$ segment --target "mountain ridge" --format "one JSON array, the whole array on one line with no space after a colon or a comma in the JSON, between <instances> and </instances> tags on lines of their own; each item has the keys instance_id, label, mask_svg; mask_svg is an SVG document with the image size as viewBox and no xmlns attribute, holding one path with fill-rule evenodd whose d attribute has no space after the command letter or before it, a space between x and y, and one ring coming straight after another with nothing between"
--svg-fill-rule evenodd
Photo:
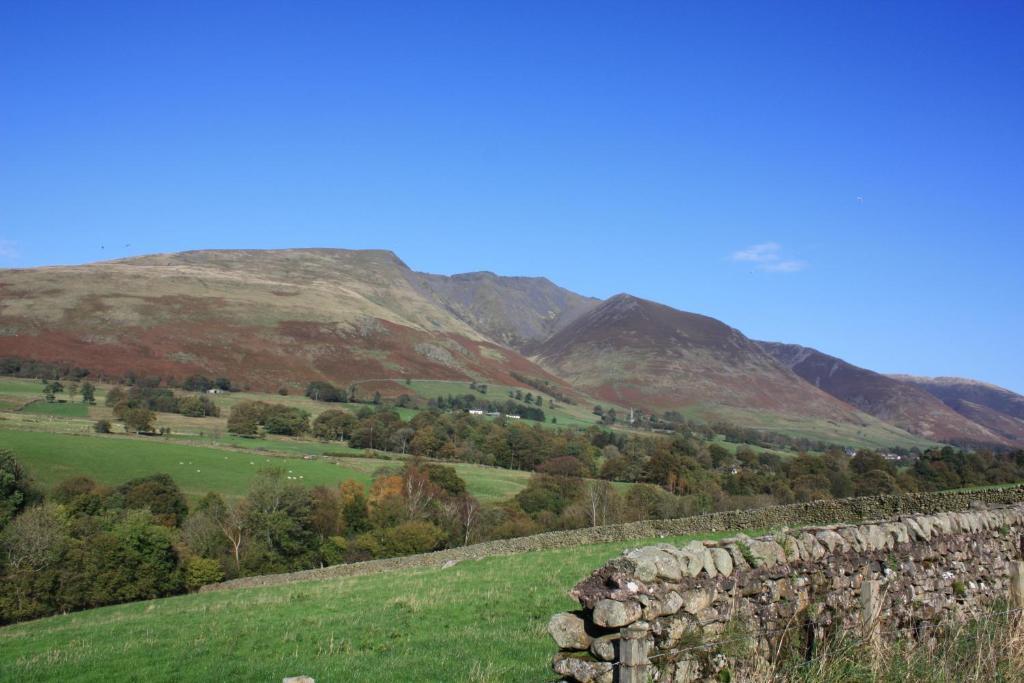
<instances>
[{"instance_id":1,"label":"mountain ridge","mask_svg":"<svg viewBox=\"0 0 1024 683\"><path fill-rule=\"evenodd\" d=\"M965 443L993 443L1009 445L1004 437L958 413L929 393L918 387L852 364L812 348L798 345L761 341L761 347L808 382L837 398L886 422L923 437L941 441L957 441Z\"/></svg>"},{"instance_id":2,"label":"mountain ridge","mask_svg":"<svg viewBox=\"0 0 1024 683\"><path fill-rule=\"evenodd\" d=\"M857 406L823 390L793 370L814 350L796 346L793 358L778 358L737 329L708 315L683 311L622 292L603 301L562 288L547 277L504 276L483 270L444 276L414 271L390 249L354 250L318 247L268 250L213 249L145 255L80 265L0 270L0 355L73 363L112 377L130 372L179 378L196 373L230 377L245 385L264 390L303 385L314 378L341 383L388 377L492 382L525 386L521 378L546 381L568 393L588 392L596 399L656 412L672 410L699 419L727 419L758 428L773 429L775 416L803 420L812 432L826 434L842 424L849 433L883 424ZM1001 445L1016 438L1020 418L1003 413L962 388L950 407L935 397L932 408L979 438ZM922 401L926 389L885 377ZM901 442L911 438L898 424L885 431Z\"/></svg>"}]
</instances>

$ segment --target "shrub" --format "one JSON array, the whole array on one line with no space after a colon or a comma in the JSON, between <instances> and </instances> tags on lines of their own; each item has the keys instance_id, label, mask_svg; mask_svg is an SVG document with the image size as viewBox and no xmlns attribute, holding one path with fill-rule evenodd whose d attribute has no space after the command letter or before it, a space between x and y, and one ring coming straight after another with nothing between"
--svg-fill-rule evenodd
<instances>
[{"instance_id":1,"label":"shrub","mask_svg":"<svg viewBox=\"0 0 1024 683\"><path fill-rule=\"evenodd\" d=\"M96 433L104 434L111 433L112 424L109 420L105 419L101 419L94 422L93 428Z\"/></svg>"},{"instance_id":2,"label":"shrub","mask_svg":"<svg viewBox=\"0 0 1024 683\"><path fill-rule=\"evenodd\" d=\"M327 566L331 565L340 564L345 561L345 556L348 546L346 539L340 536L332 536L320 545L320 555L322 563Z\"/></svg>"},{"instance_id":3,"label":"shrub","mask_svg":"<svg viewBox=\"0 0 1024 683\"><path fill-rule=\"evenodd\" d=\"M395 556L413 554L431 551L439 548L444 537L443 531L431 522L420 520L413 520L398 525L385 531L383 542L384 550L388 555Z\"/></svg>"},{"instance_id":4,"label":"shrub","mask_svg":"<svg viewBox=\"0 0 1024 683\"><path fill-rule=\"evenodd\" d=\"M225 576L218 560L197 556L187 559L185 566L185 587L192 592L196 591L203 586L221 581Z\"/></svg>"}]
</instances>

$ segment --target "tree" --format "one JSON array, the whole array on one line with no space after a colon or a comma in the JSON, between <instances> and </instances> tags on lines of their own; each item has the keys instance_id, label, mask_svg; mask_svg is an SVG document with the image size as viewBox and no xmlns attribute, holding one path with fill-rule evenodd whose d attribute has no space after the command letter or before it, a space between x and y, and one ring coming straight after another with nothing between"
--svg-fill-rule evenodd
<instances>
[{"instance_id":1,"label":"tree","mask_svg":"<svg viewBox=\"0 0 1024 683\"><path fill-rule=\"evenodd\" d=\"M889 494L900 493L900 487L896 479L889 472L878 469L872 469L855 481L854 488L854 495L861 496Z\"/></svg>"},{"instance_id":2,"label":"tree","mask_svg":"<svg viewBox=\"0 0 1024 683\"><path fill-rule=\"evenodd\" d=\"M188 513L188 506L182 491L168 474L156 474L129 481L117 487L111 496L110 506L128 509L147 509L152 513L156 522L169 527L179 527Z\"/></svg>"},{"instance_id":3,"label":"tree","mask_svg":"<svg viewBox=\"0 0 1024 683\"><path fill-rule=\"evenodd\" d=\"M183 415L193 417L219 416L220 410L209 397L203 395L198 396L186 396L178 399L177 404L178 411Z\"/></svg>"},{"instance_id":4,"label":"tree","mask_svg":"<svg viewBox=\"0 0 1024 683\"><path fill-rule=\"evenodd\" d=\"M342 512L343 503L340 491L322 486L317 486L310 491L313 503L312 524L322 545L327 542L329 538L340 535L344 529L344 518Z\"/></svg>"},{"instance_id":5,"label":"tree","mask_svg":"<svg viewBox=\"0 0 1024 683\"><path fill-rule=\"evenodd\" d=\"M479 523L481 509L478 501L472 496L467 494L449 498L442 503L442 511L447 521L453 528L453 540L463 545L468 545L476 530Z\"/></svg>"},{"instance_id":6,"label":"tree","mask_svg":"<svg viewBox=\"0 0 1024 683\"><path fill-rule=\"evenodd\" d=\"M300 485L286 482L284 470L273 469L261 472L254 481L248 496L248 512L247 523L250 530L256 557L250 557L251 569L262 573L277 571L288 571L310 566L315 558L318 546L313 521L313 502L309 490Z\"/></svg>"},{"instance_id":7,"label":"tree","mask_svg":"<svg viewBox=\"0 0 1024 683\"><path fill-rule=\"evenodd\" d=\"M391 436L391 445L394 450L398 450L404 455L412 438L416 432L410 428L399 428Z\"/></svg>"},{"instance_id":8,"label":"tree","mask_svg":"<svg viewBox=\"0 0 1024 683\"><path fill-rule=\"evenodd\" d=\"M127 430L131 430L138 434L152 432L154 423L156 416L149 408L143 407L126 408L122 413L121 419L124 423Z\"/></svg>"},{"instance_id":9,"label":"tree","mask_svg":"<svg viewBox=\"0 0 1024 683\"><path fill-rule=\"evenodd\" d=\"M77 382L73 382L68 385L67 391L68 395L68 400L73 403L75 399L78 395L81 388Z\"/></svg>"},{"instance_id":10,"label":"tree","mask_svg":"<svg viewBox=\"0 0 1024 683\"><path fill-rule=\"evenodd\" d=\"M259 425L261 417L259 408L255 402L248 401L239 403L232 407L227 423L227 428L230 433L242 436L254 436L258 434L259 430Z\"/></svg>"},{"instance_id":11,"label":"tree","mask_svg":"<svg viewBox=\"0 0 1024 683\"><path fill-rule=\"evenodd\" d=\"M192 375L184 380L181 385L184 390L195 392L205 392L211 389L215 386L213 381L202 375Z\"/></svg>"},{"instance_id":12,"label":"tree","mask_svg":"<svg viewBox=\"0 0 1024 683\"><path fill-rule=\"evenodd\" d=\"M0 567L5 567L2 577L3 588L0 592L0 622L37 617L56 611L53 576L62 562L71 541L68 520L57 505L30 507L0 532Z\"/></svg>"},{"instance_id":13,"label":"tree","mask_svg":"<svg viewBox=\"0 0 1024 683\"><path fill-rule=\"evenodd\" d=\"M591 526L603 525L608 523L610 510L615 493L610 483L602 480L589 480L584 492L587 511Z\"/></svg>"},{"instance_id":14,"label":"tree","mask_svg":"<svg viewBox=\"0 0 1024 683\"><path fill-rule=\"evenodd\" d=\"M80 547L78 556L72 558L87 585L84 594L80 596L79 607L90 607L119 602L156 598L180 592L184 586L177 553L174 547L174 536L171 530L155 523L151 514L144 510L131 510L118 519L110 529L93 535Z\"/></svg>"},{"instance_id":15,"label":"tree","mask_svg":"<svg viewBox=\"0 0 1024 683\"><path fill-rule=\"evenodd\" d=\"M264 429L271 434L295 436L306 433L309 429L308 413L300 409L279 405L269 405L266 410L263 422Z\"/></svg>"},{"instance_id":16,"label":"tree","mask_svg":"<svg viewBox=\"0 0 1024 683\"><path fill-rule=\"evenodd\" d=\"M223 506L219 516L215 518L218 525L231 546L232 555L234 559L236 571L241 571L240 562L242 545L247 536L249 524L249 510L247 501L242 500L230 506Z\"/></svg>"},{"instance_id":17,"label":"tree","mask_svg":"<svg viewBox=\"0 0 1024 683\"><path fill-rule=\"evenodd\" d=\"M81 389L82 403L95 404L95 386L90 382L87 381L82 384Z\"/></svg>"},{"instance_id":18,"label":"tree","mask_svg":"<svg viewBox=\"0 0 1024 683\"><path fill-rule=\"evenodd\" d=\"M308 385L304 395L315 401L330 402L346 402L348 397L346 396L345 391L338 388L329 382L321 381L312 381Z\"/></svg>"},{"instance_id":19,"label":"tree","mask_svg":"<svg viewBox=\"0 0 1024 683\"><path fill-rule=\"evenodd\" d=\"M8 571L39 571L59 561L69 541L68 521L57 505L48 504L29 508L5 528L0 537L0 545L3 549L3 559Z\"/></svg>"},{"instance_id":20,"label":"tree","mask_svg":"<svg viewBox=\"0 0 1024 683\"><path fill-rule=\"evenodd\" d=\"M342 516L345 530L350 535L364 533L370 529L368 502L361 484L352 480L346 480L339 485L339 490L342 503Z\"/></svg>"},{"instance_id":21,"label":"tree","mask_svg":"<svg viewBox=\"0 0 1024 683\"><path fill-rule=\"evenodd\" d=\"M55 402L55 394L63 391L63 386L60 382L56 381L49 382L44 380L42 392L43 392L45 400L49 403Z\"/></svg>"},{"instance_id":22,"label":"tree","mask_svg":"<svg viewBox=\"0 0 1024 683\"><path fill-rule=\"evenodd\" d=\"M4 527L20 512L31 503L40 498L39 494L32 488L27 473L16 459L12 451L0 448L0 530Z\"/></svg>"},{"instance_id":23,"label":"tree","mask_svg":"<svg viewBox=\"0 0 1024 683\"><path fill-rule=\"evenodd\" d=\"M100 419L94 423L93 428L96 433L103 434L107 434L111 432L112 424L109 420L104 419Z\"/></svg>"},{"instance_id":24,"label":"tree","mask_svg":"<svg viewBox=\"0 0 1024 683\"><path fill-rule=\"evenodd\" d=\"M312 433L316 438L329 441L341 440L351 433L356 419L349 413L339 410L325 410L316 417L312 426Z\"/></svg>"}]
</instances>

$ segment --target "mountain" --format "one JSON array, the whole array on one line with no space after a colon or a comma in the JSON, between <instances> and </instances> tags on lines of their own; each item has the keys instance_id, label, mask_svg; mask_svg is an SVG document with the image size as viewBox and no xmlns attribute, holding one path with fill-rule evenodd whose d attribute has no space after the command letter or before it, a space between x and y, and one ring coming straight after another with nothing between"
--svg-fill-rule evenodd
<instances>
[{"instance_id":1,"label":"mountain","mask_svg":"<svg viewBox=\"0 0 1024 683\"><path fill-rule=\"evenodd\" d=\"M802 379L807 359L794 363L718 320L623 294L601 301L571 292L542 277L507 277L484 271L448 276L416 272L389 250L287 249L283 250L210 250L143 256L93 264L0 270L0 356L75 364L100 376L117 377L131 373L181 379L192 374L229 377L238 386L267 391L323 379L342 385L355 381L417 379L472 380L522 386L525 377L547 382L584 403L595 400L659 413L672 410L697 419L718 420L810 438L875 445L927 446L937 439L1010 441L1024 427L992 391L959 394L951 406L921 388L849 366L840 374L870 378L870 383L889 382L886 400L868 391L839 391L830 381Z\"/></svg>"},{"instance_id":2,"label":"mountain","mask_svg":"<svg viewBox=\"0 0 1024 683\"><path fill-rule=\"evenodd\" d=\"M719 408L762 411L862 424L863 416L849 406L811 386L771 358L758 344L720 321L621 293L575 319L537 347L533 358L545 368L606 401L653 410L692 408L712 416Z\"/></svg>"},{"instance_id":3,"label":"mountain","mask_svg":"<svg viewBox=\"0 0 1024 683\"><path fill-rule=\"evenodd\" d=\"M545 339L599 304L599 300L582 296L560 287L543 277L502 277L489 272L477 272L448 276L415 273L410 279L420 291L459 319L493 340L510 347L522 349Z\"/></svg>"},{"instance_id":4,"label":"mountain","mask_svg":"<svg viewBox=\"0 0 1024 683\"><path fill-rule=\"evenodd\" d=\"M198 251L138 257L86 265L0 271L0 354L51 361L69 361L96 372L115 376L130 372L180 378L193 373L226 376L239 384L265 390L322 379L338 382L377 378L484 379L515 384L512 372L558 381L513 350L499 344L471 325L472 311L485 320L486 305L463 306L461 302L488 298L472 294L481 278L469 277L448 288L461 296L444 306L430 287L445 291L445 278L415 273L390 251L326 249L265 250ZM559 319L559 309L542 296L523 295L505 329L523 334ZM501 292L502 278L486 277L488 292ZM567 310L581 304L576 295L563 297ZM557 301L557 288L547 283L546 296ZM519 292L529 289L515 279L508 289Z\"/></svg>"},{"instance_id":5,"label":"mountain","mask_svg":"<svg viewBox=\"0 0 1024 683\"><path fill-rule=\"evenodd\" d=\"M781 364L791 369L804 380L834 397L884 421L907 431L936 441L981 444L1009 445L1004 436L967 416L959 413L922 388L851 364L838 358L807 347L791 344L759 342L761 347Z\"/></svg>"},{"instance_id":6,"label":"mountain","mask_svg":"<svg viewBox=\"0 0 1024 683\"><path fill-rule=\"evenodd\" d=\"M975 380L951 377L928 378L893 374L891 378L904 384L924 390L958 413L999 435L1017 447L1024 446L1024 397L1007 389Z\"/></svg>"}]
</instances>

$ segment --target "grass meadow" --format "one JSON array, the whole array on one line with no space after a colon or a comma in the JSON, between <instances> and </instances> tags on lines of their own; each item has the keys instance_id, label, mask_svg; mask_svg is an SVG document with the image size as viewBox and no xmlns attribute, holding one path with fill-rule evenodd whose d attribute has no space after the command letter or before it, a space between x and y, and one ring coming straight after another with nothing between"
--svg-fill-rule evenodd
<instances>
[{"instance_id":1,"label":"grass meadow","mask_svg":"<svg viewBox=\"0 0 1024 683\"><path fill-rule=\"evenodd\" d=\"M12 449L38 485L46 491L62 480L82 474L104 484L115 485L131 479L157 473L168 473L188 497L193 500L211 491L230 497L240 496L246 493L252 480L260 470L270 467L281 467L302 484L335 486L349 478L368 486L377 470L382 467L396 467L401 463L391 460L363 457L334 457L309 460L266 453L248 452L180 443L158 437L81 435L0 429L0 448ZM461 463L452 465L466 482L470 492L484 502L493 502L511 497L526 485L530 473Z\"/></svg>"},{"instance_id":2,"label":"grass meadow","mask_svg":"<svg viewBox=\"0 0 1024 683\"><path fill-rule=\"evenodd\" d=\"M270 681L304 673L319 681L541 681L555 678L548 665L556 648L544 629L552 613L578 607L566 594L573 585L622 550L648 541L633 541L536 552L464 562L451 567L401 571L272 587L197 594L103 608L0 628L0 680L37 681L51 680L102 681L125 678L152 681L201 680ZM691 538L666 539L683 543Z\"/></svg>"}]
</instances>

